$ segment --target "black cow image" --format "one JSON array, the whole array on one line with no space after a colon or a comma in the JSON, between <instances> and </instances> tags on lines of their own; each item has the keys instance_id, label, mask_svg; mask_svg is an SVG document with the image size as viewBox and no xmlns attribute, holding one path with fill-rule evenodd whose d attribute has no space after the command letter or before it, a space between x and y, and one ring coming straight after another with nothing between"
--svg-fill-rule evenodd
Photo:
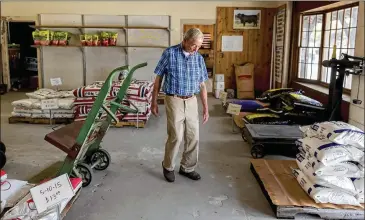
<instances>
[{"instance_id":1,"label":"black cow image","mask_svg":"<svg viewBox=\"0 0 365 220\"><path fill-rule=\"evenodd\" d=\"M258 19L258 15L247 15L239 13L239 14L236 15L236 19L237 17L243 25L244 26L246 26L246 23L253 23L253 26L256 27L257 27Z\"/></svg>"}]
</instances>

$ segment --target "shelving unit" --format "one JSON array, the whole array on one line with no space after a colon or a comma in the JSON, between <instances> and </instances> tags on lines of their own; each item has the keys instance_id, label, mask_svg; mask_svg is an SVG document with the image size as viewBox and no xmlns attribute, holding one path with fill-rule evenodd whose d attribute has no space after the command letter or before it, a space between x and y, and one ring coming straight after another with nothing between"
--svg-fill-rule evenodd
<instances>
[{"instance_id":1,"label":"shelving unit","mask_svg":"<svg viewBox=\"0 0 365 220\"><path fill-rule=\"evenodd\" d=\"M170 46L171 39L170 29L171 25L170 16L140 16L118 15L89 15L67 14L42 14L38 16L39 25L31 26L35 29L41 30L44 29L56 31L66 31L72 34L71 38L68 46L42 45L34 45L33 47L38 49L39 53L38 59L39 67L40 87L50 88L50 78L61 77L63 82L62 89L73 89L80 86L89 84L95 81L104 80L111 70L119 66L128 65L134 65L141 62L148 62L148 66L135 73L134 78L144 80L152 80L154 76L153 71L164 49ZM117 46L82 46L79 38L79 34L87 34L96 33L103 31L112 31L118 33Z\"/></svg>"},{"instance_id":2,"label":"shelving unit","mask_svg":"<svg viewBox=\"0 0 365 220\"><path fill-rule=\"evenodd\" d=\"M66 25L31 25L30 27L37 29L46 29L44 28L50 29L54 29L71 28L82 29L86 28L91 29L89 28L96 29L158 29L165 30L169 31L170 29L167 27L158 27L140 26L91 26L93 25L88 26L84 26Z\"/></svg>"}]
</instances>

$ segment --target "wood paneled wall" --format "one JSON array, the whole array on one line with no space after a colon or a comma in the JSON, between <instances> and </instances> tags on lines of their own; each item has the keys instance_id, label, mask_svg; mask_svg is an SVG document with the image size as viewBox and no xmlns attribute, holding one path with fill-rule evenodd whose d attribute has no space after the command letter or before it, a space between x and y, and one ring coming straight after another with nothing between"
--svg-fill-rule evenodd
<instances>
[{"instance_id":1,"label":"wood paneled wall","mask_svg":"<svg viewBox=\"0 0 365 220\"><path fill-rule=\"evenodd\" d=\"M256 92L262 92L269 89L270 83L271 54L272 50L273 24L274 16L278 9L274 8L245 8L223 7L217 7L217 21L216 23L217 27L216 46L215 73L220 74L220 73L225 74L225 87L236 89L236 84L234 70L234 64L242 64L246 62L250 62L255 64L254 76L255 80L255 88ZM261 10L261 20L260 29L256 30L255 29L245 30L233 30L233 14L235 9L244 9ZM232 36L235 35L243 35L243 52L221 52L222 36Z\"/></svg>"}]
</instances>

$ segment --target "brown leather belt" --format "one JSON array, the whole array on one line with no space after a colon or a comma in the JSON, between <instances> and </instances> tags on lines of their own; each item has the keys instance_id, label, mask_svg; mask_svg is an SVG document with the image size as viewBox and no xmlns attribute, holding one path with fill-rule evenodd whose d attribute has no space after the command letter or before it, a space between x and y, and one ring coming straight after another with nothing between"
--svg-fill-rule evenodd
<instances>
[{"instance_id":1,"label":"brown leather belt","mask_svg":"<svg viewBox=\"0 0 365 220\"><path fill-rule=\"evenodd\" d=\"M167 96L171 96L183 99L188 99L194 96L195 95L186 96L182 96L171 94L166 94Z\"/></svg>"}]
</instances>

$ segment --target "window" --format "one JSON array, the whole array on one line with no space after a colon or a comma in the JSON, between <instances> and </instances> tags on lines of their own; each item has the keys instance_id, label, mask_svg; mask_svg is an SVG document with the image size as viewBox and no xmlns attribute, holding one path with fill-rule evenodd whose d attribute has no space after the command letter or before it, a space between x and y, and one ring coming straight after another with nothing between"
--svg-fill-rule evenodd
<instances>
[{"instance_id":1,"label":"window","mask_svg":"<svg viewBox=\"0 0 365 220\"><path fill-rule=\"evenodd\" d=\"M340 60L342 52L354 56L358 10L358 6L353 6L342 9L335 10L308 15L302 15L301 22L299 48L298 79L329 85L331 69L323 67L321 64L323 60L332 58L333 46L336 45L336 58ZM344 84L344 89L351 89L352 75L350 75L345 77Z\"/></svg>"}]
</instances>

